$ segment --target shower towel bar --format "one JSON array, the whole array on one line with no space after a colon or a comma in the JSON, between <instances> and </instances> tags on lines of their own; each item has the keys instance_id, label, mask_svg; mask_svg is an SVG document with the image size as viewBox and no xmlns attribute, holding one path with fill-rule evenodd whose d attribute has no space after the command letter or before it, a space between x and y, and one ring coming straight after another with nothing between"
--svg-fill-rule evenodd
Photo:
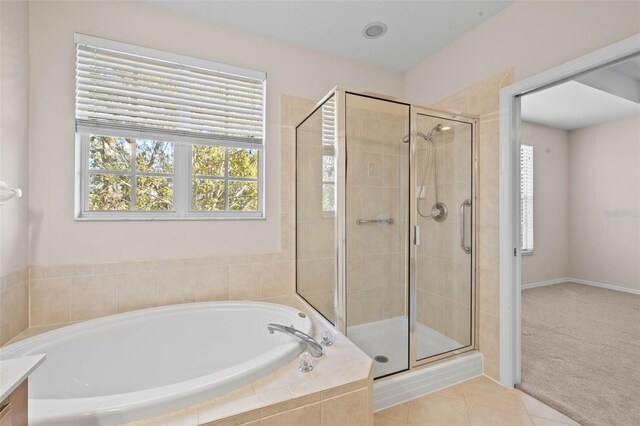
<instances>
[{"instance_id":1,"label":"shower towel bar","mask_svg":"<svg viewBox=\"0 0 640 426\"><path fill-rule=\"evenodd\" d=\"M385 223L390 225L394 223L394 222L393 218L389 218L387 219L368 219L370 220L358 219L356 220L356 224L361 225L366 224Z\"/></svg>"}]
</instances>

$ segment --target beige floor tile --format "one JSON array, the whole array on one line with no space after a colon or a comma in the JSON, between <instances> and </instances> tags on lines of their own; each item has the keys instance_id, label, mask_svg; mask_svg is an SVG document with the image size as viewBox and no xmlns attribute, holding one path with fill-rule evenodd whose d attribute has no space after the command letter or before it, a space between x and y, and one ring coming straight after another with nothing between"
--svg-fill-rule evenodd
<instances>
[{"instance_id":1,"label":"beige floor tile","mask_svg":"<svg viewBox=\"0 0 640 426\"><path fill-rule=\"evenodd\" d=\"M445 396L456 398L463 399L465 398L464 389L464 384L460 383L443 389L436 392L435 393L440 395Z\"/></svg>"},{"instance_id":2,"label":"beige floor tile","mask_svg":"<svg viewBox=\"0 0 640 426\"><path fill-rule=\"evenodd\" d=\"M504 410L493 407L478 404L470 403L467 406L471 426L532 426L533 424L531 419L527 413Z\"/></svg>"},{"instance_id":3,"label":"beige floor tile","mask_svg":"<svg viewBox=\"0 0 640 426\"><path fill-rule=\"evenodd\" d=\"M461 384L466 398L481 396L492 395L509 389L502 386L485 376L480 376L466 381Z\"/></svg>"},{"instance_id":4,"label":"beige floor tile","mask_svg":"<svg viewBox=\"0 0 640 426\"><path fill-rule=\"evenodd\" d=\"M439 395L431 394L409 402L408 424L412 426L432 425L435 426L469 426L469 421L465 401L455 398L447 397Z\"/></svg>"},{"instance_id":5,"label":"beige floor tile","mask_svg":"<svg viewBox=\"0 0 640 426\"><path fill-rule=\"evenodd\" d=\"M579 424L568 417L534 398L522 392L518 392L518 393L524 404L527 411L532 417L536 417L574 426L580 426Z\"/></svg>"},{"instance_id":6,"label":"beige floor tile","mask_svg":"<svg viewBox=\"0 0 640 426\"><path fill-rule=\"evenodd\" d=\"M409 406L408 403L404 403L386 409L378 412L375 415L378 417L385 418L397 421L402 422L406 424L408 420L408 410Z\"/></svg>"},{"instance_id":7,"label":"beige floor tile","mask_svg":"<svg viewBox=\"0 0 640 426\"><path fill-rule=\"evenodd\" d=\"M493 394L482 396L480 395L472 397L467 397L467 402L479 404L501 409L502 409L524 413L528 413L517 390L508 390Z\"/></svg>"},{"instance_id":8,"label":"beige floor tile","mask_svg":"<svg viewBox=\"0 0 640 426\"><path fill-rule=\"evenodd\" d=\"M406 421L404 421L396 420L380 416L376 413L374 416L374 426L405 426L407 425Z\"/></svg>"},{"instance_id":9,"label":"beige floor tile","mask_svg":"<svg viewBox=\"0 0 640 426\"><path fill-rule=\"evenodd\" d=\"M532 416L531 418L532 418L534 426L560 426L579 425L579 424L570 419L571 423L567 423L555 421L556 420L551 420L544 418L536 417Z\"/></svg>"},{"instance_id":10,"label":"beige floor tile","mask_svg":"<svg viewBox=\"0 0 640 426\"><path fill-rule=\"evenodd\" d=\"M518 390L506 388L486 377L481 376L422 397L378 412L374 416L374 426L410 426L435 425L450 426L459 425L482 426L580 426L579 424L550 407Z\"/></svg>"}]
</instances>

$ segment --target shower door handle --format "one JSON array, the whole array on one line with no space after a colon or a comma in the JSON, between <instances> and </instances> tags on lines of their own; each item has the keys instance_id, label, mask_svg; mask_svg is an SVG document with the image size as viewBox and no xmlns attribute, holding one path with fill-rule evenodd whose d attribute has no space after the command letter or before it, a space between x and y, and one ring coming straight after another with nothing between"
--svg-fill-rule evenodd
<instances>
[{"instance_id":1,"label":"shower door handle","mask_svg":"<svg viewBox=\"0 0 640 426\"><path fill-rule=\"evenodd\" d=\"M414 245L419 246L420 244L420 227L419 225L415 225L414 228Z\"/></svg>"},{"instance_id":2,"label":"shower door handle","mask_svg":"<svg viewBox=\"0 0 640 426\"><path fill-rule=\"evenodd\" d=\"M465 254L469 254L471 251L471 246L466 246L465 242L466 240L465 236L466 230L466 225L465 227L466 222L465 207L471 207L471 199L467 199L462 202L460 209L460 242L461 248Z\"/></svg>"}]
</instances>

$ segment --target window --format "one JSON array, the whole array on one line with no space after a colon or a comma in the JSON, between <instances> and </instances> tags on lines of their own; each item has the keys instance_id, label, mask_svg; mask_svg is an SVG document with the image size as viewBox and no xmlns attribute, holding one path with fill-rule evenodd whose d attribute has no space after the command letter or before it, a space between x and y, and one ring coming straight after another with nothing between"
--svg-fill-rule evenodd
<instances>
[{"instance_id":1,"label":"window","mask_svg":"<svg viewBox=\"0 0 640 426\"><path fill-rule=\"evenodd\" d=\"M332 213L336 211L336 166L335 161L336 157L335 152L336 144L335 140L336 136L335 129L335 98L333 97L326 101L322 108L322 205L323 213Z\"/></svg>"},{"instance_id":2,"label":"window","mask_svg":"<svg viewBox=\"0 0 640 426\"><path fill-rule=\"evenodd\" d=\"M260 218L264 216L264 114L265 74L92 37L76 34L76 131L79 150L76 217L93 219L119 219Z\"/></svg>"},{"instance_id":3,"label":"window","mask_svg":"<svg viewBox=\"0 0 640 426\"><path fill-rule=\"evenodd\" d=\"M533 214L533 146L525 145L521 145L521 157L520 161L521 171L521 180L520 184L521 200L521 254L532 254L534 245Z\"/></svg>"}]
</instances>

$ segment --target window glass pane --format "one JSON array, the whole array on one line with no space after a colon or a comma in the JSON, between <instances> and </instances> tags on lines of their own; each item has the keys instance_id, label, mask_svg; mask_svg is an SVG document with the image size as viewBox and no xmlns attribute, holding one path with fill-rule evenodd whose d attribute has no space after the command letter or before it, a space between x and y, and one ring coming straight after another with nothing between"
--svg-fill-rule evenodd
<instances>
[{"instance_id":1,"label":"window glass pane","mask_svg":"<svg viewBox=\"0 0 640 426\"><path fill-rule=\"evenodd\" d=\"M322 190L322 199L323 211L335 211L335 184L330 183L330 184L324 183Z\"/></svg>"},{"instance_id":2,"label":"window glass pane","mask_svg":"<svg viewBox=\"0 0 640 426\"><path fill-rule=\"evenodd\" d=\"M224 180L204 179L192 179L192 210L197 211L215 211L224 210L225 206L225 184Z\"/></svg>"},{"instance_id":3,"label":"window glass pane","mask_svg":"<svg viewBox=\"0 0 640 426\"><path fill-rule=\"evenodd\" d=\"M323 181L334 182L335 180L335 156L323 155Z\"/></svg>"},{"instance_id":4,"label":"window glass pane","mask_svg":"<svg viewBox=\"0 0 640 426\"><path fill-rule=\"evenodd\" d=\"M89 145L89 169L95 169L113 171L127 171L131 170L131 154L132 148L130 143L126 139L114 137L91 135Z\"/></svg>"},{"instance_id":5,"label":"window glass pane","mask_svg":"<svg viewBox=\"0 0 640 426\"><path fill-rule=\"evenodd\" d=\"M192 168L192 174L195 175L220 176L225 176L225 148L215 146L193 145Z\"/></svg>"},{"instance_id":6,"label":"window glass pane","mask_svg":"<svg viewBox=\"0 0 640 426\"><path fill-rule=\"evenodd\" d=\"M229 210L254 211L258 210L258 183L249 181L229 181Z\"/></svg>"},{"instance_id":7,"label":"window glass pane","mask_svg":"<svg viewBox=\"0 0 640 426\"><path fill-rule=\"evenodd\" d=\"M259 150L229 148L229 176L238 177L251 177L258 178Z\"/></svg>"},{"instance_id":8,"label":"window glass pane","mask_svg":"<svg viewBox=\"0 0 640 426\"><path fill-rule=\"evenodd\" d=\"M131 206L131 177L127 176L104 174L91 174L89 180L89 210L129 210Z\"/></svg>"},{"instance_id":9,"label":"window glass pane","mask_svg":"<svg viewBox=\"0 0 640 426\"><path fill-rule=\"evenodd\" d=\"M167 173L173 173L174 167L174 144L169 142L160 142L148 140L136 140L136 170L140 172Z\"/></svg>"},{"instance_id":10,"label":"window glass pane","mask_svg":"<svg viewBox=\"0 0 640 426\"><path fill-rule=\"evenodd\" d=\"M136 179L136 210L163 211L169 211L173 210L173 179L156 176L138 176Z\"/></svg>"}]
</instances>

